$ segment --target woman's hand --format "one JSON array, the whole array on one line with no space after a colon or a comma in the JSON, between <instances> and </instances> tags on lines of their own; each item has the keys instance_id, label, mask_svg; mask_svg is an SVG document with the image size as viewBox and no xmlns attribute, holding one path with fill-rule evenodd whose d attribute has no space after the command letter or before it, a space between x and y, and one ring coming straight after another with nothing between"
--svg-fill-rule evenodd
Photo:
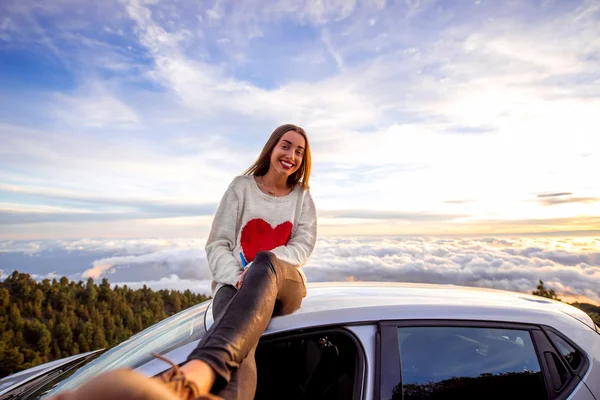
<instances>
[{"instance_id":1,"label":"woman's hand","mask_svg":"<svg viewBox=\"0 0 600 400\"><path fill-rule=\"evenodd\" d=\"M242 285L246 274L249 268L247 267L246 267L243 272L238 281L236 284L236 287L237 289L241 288Z\"/></svg>"}]
</instances>

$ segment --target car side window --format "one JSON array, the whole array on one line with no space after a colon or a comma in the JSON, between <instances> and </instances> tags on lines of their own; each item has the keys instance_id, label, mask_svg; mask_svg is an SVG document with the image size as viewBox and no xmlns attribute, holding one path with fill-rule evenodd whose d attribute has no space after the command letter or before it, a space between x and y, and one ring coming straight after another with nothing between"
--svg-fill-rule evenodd
<instances>
[{"instance_id":1,"label":"car side window","mask_svg":"<svg viewBox=\"0 0 600 400\"><path fill-rule=\"evenodd\" d=\"M551 331L547 332L551 340L565 359L572 369L576 371L582 363L582 355L572 346L559 336Z\"/></svg>"},{"instance_id":2,"label":"car side window","mask_svg":"<svg viewBox=\"0 0 600 400\"><path fill-rule=\"evenodd\" d=\"M287 332L279 337L262 339L256 350L255 357L257 372L257 385L254 400L281 399L317 399L321 400L360 399L363 381L364 359L358 342L351 333L342 329L329 328L322 331L309 333Z\"/></svg>"},{"instance_id":3,"label":"car side window","mask_svg":"<svg viewBox=\"0 0 600 400\"><path fill-rule=\"evenodd\" d=\"M519 398L536 399L547 399L547 394L540 366L530 333L526 330L468 327L427 326L429 327L398 327L401 370L401 381L393 390L392 399L481 398L514 398L517 392Z\"/></svg>"}]
</instances>

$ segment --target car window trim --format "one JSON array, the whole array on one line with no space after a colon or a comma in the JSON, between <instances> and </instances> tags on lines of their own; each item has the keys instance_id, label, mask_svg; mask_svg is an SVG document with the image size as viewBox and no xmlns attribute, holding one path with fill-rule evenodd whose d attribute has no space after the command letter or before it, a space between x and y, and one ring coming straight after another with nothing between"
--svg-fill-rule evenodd
<instances>
[{"instance_id":1,"label":"car window trim","mask_svg":"<svg viewBox=\"0 0 600 400\"><path fill-rule=\"evenodd\" d=\"M534 332L536 345L539 349L541 359L542 357L544 363L543 368L545 369L544 373L548 375L545 379L548 393L551 400L564 400L570 397L574 391L583 381L573 370L549 337L542 329L541 329ZM550 366L545 360L544 352L549 352L555 355L569 374L569 379L559 390L555 390L551 382L550 375L551 375ZM569 341L567 342L570 344L573 342ZM565 336L562 334L561 338ZM557 332L555 329L553 332Z\"/></svg>"},{"instance_id":2,"label":"car window trim","mask_svg":"<svg viewBox=\"0 0 600 400\"><path fill-rule=\"evenodd\" d=\"M281 341L299 339L312 336L316 334L324 334L333 333L342 334L348 337L353 343L357 351L357 369L355 375L354 396L357 400L366 398L366 387L367 371L368 367L366 354L362 343L355 333L347 329L343 326L339 326L327 325L329 326L313 327L309 329L300 329L275 333L263 336L260 338L258 345L269 343L275 343ZM359 385L355 384L359 381Z\"/></svg>"},{"instance_id":3,"label":"car window trim","mask_svg":"<svg viewBox=\"0 0 600 400\"><path fill-rule=\"evenodd\" d=\"M533 324L529 324L499 321L466 320L444 319L417 319L415 320L388 320L379 322L378 365L376 380L376 398L383 399L390 399L394 388L402 383L400 350L398 340L398 329L404 327L463 327L509 329L524 330L530 333L533 344L542 372L547 398L554 400L561 400L552 398L548 389L550 384L548 378L544 372L547 367L534 338L533 331L538 331L543 334L540 326ZM391 351L388 346L394 346L395 350Z\"/></svg>"},{"instance_id":4,"label":"car window trim","mask_svg":"<svg viewBox=\"0 0 600 400\"><path fill-rule=\"evenodd\" d=\"M584 350L565 335L556 329L552 327L546 325L542 325L541 328L546 334L547 338L555 349L558 355L572 373L576 375L582 380L588 371L590 366L589 356ZM559 337L571 346L577 351L581 354L582 361L578 368L574 369L571 366L559 350L557 346L547 333L551 332Z\"/></svg>"}]
</instances>

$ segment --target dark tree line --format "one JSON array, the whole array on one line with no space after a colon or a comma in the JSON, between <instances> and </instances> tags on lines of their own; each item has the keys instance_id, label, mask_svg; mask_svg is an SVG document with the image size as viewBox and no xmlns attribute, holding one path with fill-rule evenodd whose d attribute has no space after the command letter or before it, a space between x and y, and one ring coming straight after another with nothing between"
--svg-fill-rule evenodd
<instances>
[{"instance_id":1,"label":"dark tree line","mask_svg":"<svg viewBox=\"0 0 600 400\"><path fill-rule=\"evenodd\" d=\"M5 376L50 361L88 351L112 346L171 315L208 299L205 295L194 294L189 289L184 292L166 290L154 291L146 287L134 290L125 286L112 288L106 278L98 285L91 278L84 282L69 281L66 277L51 280L36 281L28 274L15 271L0 283L0 377Z\"/></svg>"},{"instance_id":2,"label":"dark tree line","mask_svg":"<svg viewBox=\"0 0 600 400\"><path fill-rule=\"evenodd\" d=\"M587 303L580 303L577 302L569 304L576 307L587 313L592 319L596 325L600 326L600 307ZM543 281L540 279L538 285L535 291L532 291L532 294L535 295L548 298L555 300L562 301L557 295L553 289L548 290L545 286Z\"/></svg>"},{"instance_id":3,"label":"dark tree line","mask_svg":"<svg viewBox=\"0 0 600 400\"><path fill-rule=\"evenodd\" d=\"M437 382L433 381L415 384L397 385L393 390L391 400L452 399L470 400L491 399L507 399L515 397L529 399L539 399L544 398L545 390L541 372L526 372L512 372L496 374L484 373L476 377L455 377Z\"/></svg>"}]
</instances>

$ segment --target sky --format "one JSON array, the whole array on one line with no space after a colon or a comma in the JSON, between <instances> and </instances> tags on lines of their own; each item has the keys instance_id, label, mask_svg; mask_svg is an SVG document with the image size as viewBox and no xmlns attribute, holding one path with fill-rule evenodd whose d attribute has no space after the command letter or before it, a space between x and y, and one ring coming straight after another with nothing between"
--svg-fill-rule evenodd
<instances>
[{"instance_id":1,"label":"sky","mask_svg":"<svg viewBox=\"0 0 600 400\"><path fill-rule=\"evenodd\" d=\"M4 0L0 10L0 239L48 239L173 237L206 237L219 200L230 181L253 163L273 129L283 123L295 123L307 129L313 153L311 191L318 207L319 232L325 235L565 234L594 236L600 232L600 141L600 4L599 0L565 1L452 1L408 0L256 1L58 0L54 1Z\"/></svg>"},{"instance_id":2,"label":"sky","mask_svg":"<svg viewBox=\"0 0 600 400\"><path fill-rule=\"evenodd\" d=\"M108 277L113 284L208 291L210 279L203 247L218 204L229 183L253 163L273 129L284 123L298 124L307 130L312 150L311 192L317 207L319 240L305 271L310 281L351 280L385 280L469 285L529 292L541 278L565 298L600 303L600 135L600 0L460 0L302 0L109 0L98 2L79 0L4 0L0 2L0 270L5 275L16 268L40 279L67 276L73 280Z\"/></svg>"}]
</instances>

